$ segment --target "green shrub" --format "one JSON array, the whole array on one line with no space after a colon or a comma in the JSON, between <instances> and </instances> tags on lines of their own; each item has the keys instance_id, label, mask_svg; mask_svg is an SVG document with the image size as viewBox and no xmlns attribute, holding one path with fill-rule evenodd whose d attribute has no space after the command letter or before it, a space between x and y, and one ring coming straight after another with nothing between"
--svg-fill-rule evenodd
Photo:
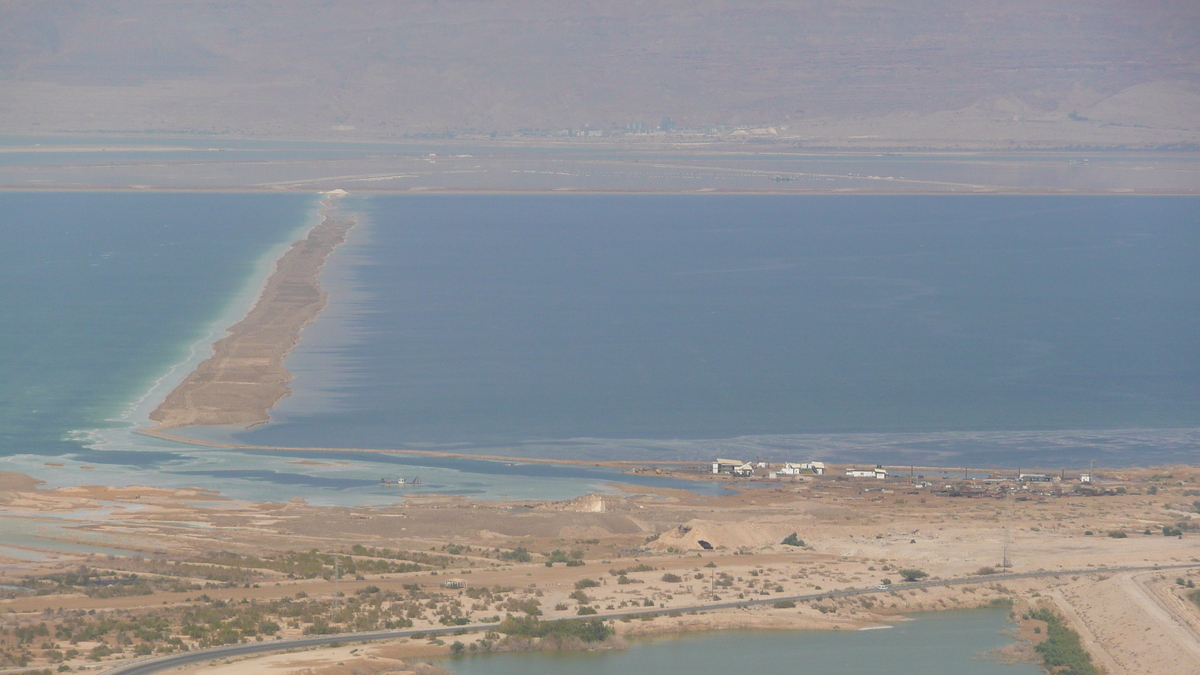
<instances>
[{"instance_id":1,"label":"green shrub","mask_svg":"<svg viewBox=\"0 0 1200 675\"><path fill-rule=\"evenodd\" d=\"M1083 649L1079 634L1065 625L1060 618L1048 609L1038 609L1029 613L1031 618L1043 621L1047 624L1048 638L1034 647L1041 654L1046 666L1058 675L1097 675L1098 671L1092 663L1090 655Z\"/></svg>"},{"instance_id":2,"label":"green shrub","mask_svg":"<svg viewBox=\"0 0 1200 675\"><path fill-rule=\"evenodd\" d=\"M1122 531L1110 531L1107 536L1111 538L1127 538L1127 534Z\"/></svg>"},{"instance_id":3,"label":"green shrub","mask_svg":"<svg viewBox=\"0 0 1200 675\"><path fill-rule=\"evenodd\" d=\"M566 638L576 638L584 642L600 642L610 637L614 632L601 619L581 620L540 621L534 617L518 618L510 615L496 628L497 632L516 637L529 638L543 638L547 637Z\"/></svg>"},{"instance_id":4,"label":"green shrub","mask_svg":"<svg viewBox=\"0 0 1200 675\"><path fill-rule=\"evenodd\" d=\"M905 581L911 582L920 580L928 576L928 573L918 569L903 569L898 571Z\"/></svg>"},{"instance_id":5,"label":"green shrub","mask_svg":"<svg viewBox=\"0 0 1200 675\"><path fill-rule=\"evenodd\" d=\"M806 546L803 540L798 539L798 533L794 532L782 540L781 544L784 545L798 547Z\"/></svg>"},{"instance_id":6,"label":"green shrub","mask_svg":"<svg viewBox=\"0 0 1200 675\"><path fill-rule=\"evenodd\" d=\"M516 562L529 562L533 559L531 554L525 547L520 546L509 552L501 552L498 557L502 560Z\"/></svg>"},{"instance_id":7,"label":"green shrub","mask_svg":"<svg viewBox=\"0 0 1200 675\"><path fill-rule=\"evenodd\" d=\"M662 581L669 583L678 583L682 581L681 577L675 574L669 573L665 573L662 577Z\"/></svg>"}]
</instances>

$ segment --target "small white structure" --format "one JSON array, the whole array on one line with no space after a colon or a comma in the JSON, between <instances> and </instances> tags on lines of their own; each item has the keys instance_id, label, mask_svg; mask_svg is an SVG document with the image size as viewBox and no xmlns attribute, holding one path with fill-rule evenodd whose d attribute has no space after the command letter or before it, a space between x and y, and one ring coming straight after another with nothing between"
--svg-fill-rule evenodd
<instances>
[{"instance_id":1,"label":"small white structure","mask_svg":"<svg viewBox=\"0 0 1200 675\"><path fill-rule=\"evenodd\" d=\"M1045 483L1053 482L1053 478L1049 475L1045 474L1021 473L1019 476L1019 480L1023 482L1047 482Z\"/></svg>"},{"instance_id":2,"label":"small white structure","mask_svg":"<svg viewBox=\"0 0 1200 675\"><path fill-rule=\"evenodd\" d=\"M1082 483L1092 483L1092 475L1089 473L1084 473L1080 475L1079 481Z\"/></svg>"},{"instance_id":3,"label":"small white structure","mask_svg":"<svg viewBox=\"0 0 1200 675\"><path fill-rule=\"evenodd\" d=\"M806 462L797 464L789 463L785 463L784 467L777 472L781 475L798 475L806 473L821 475L825 473L826 468L823 462Z\"/></svg>"},{"instance_id":4,"label":"small white structure","mask_svg":"<svg viewBox=\"0 0 1200 675\"><path fill-rule=\"evenodd\" d=\"M746 463L733 469L733 475L742 477L754 475L754 466L750 463Z\"/></svg>"},{"instance_id":5,"label":"small white structure","mask_svg":"<svg viewBox=\"0 0 1200 675\"><path fill-rule=\"evenodd\" d=\"M456 578L444 581L441 585L443 588L452 589L459 589L468 587L466 579Z\"/></svg>"},{"instance_id":6,"label":"small white structure","mask_svg":"<svg viewBox=\"0 0 1200 675\"><path fill-rule=\"evenodd\" d=\"M887 477L887 471L880 466L878 466L873 469L862 469L854 468L846 470L847 477L866 478L873 478L879 480L885 480Z\"/></svg>"}]
</instances>

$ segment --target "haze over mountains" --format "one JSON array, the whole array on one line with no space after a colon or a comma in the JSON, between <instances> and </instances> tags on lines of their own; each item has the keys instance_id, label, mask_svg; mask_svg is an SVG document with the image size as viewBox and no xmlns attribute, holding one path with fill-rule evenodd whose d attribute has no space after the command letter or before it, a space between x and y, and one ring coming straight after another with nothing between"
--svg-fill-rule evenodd
<instances>
[{"instance_id":1,"label":"haze over mountains","mask_svg":"<svg viewBox=\"0 0 1200 675\"><path fill-rule=\"evenodd\" d=\"M109 132L193 133L300 139L388 139L444 135L546 135L589 132L634 140L661 127L732 137L737 135L818 147L1186 147L1200 142L1200 5L1193 2L1064 2L977 0L954 2L773 2L738 0L654 0L638 3L515 1L479 2L179 1L8 0L0 11L0 133Z\"/></svg>"}]
</instances>

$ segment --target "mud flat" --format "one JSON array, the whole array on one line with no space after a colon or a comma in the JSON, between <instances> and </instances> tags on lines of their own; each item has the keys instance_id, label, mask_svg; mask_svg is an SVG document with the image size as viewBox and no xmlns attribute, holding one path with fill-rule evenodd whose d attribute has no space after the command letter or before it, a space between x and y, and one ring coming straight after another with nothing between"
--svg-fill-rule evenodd
<instances>
[{"instance_id":1,"label":"mud flat","mask_svg":"<svg viewBox=\"0 0 1200 675\"><path fill-rule=\"evenodd\" d=\"M357 222L354 216L339 215L335 210L342 191L335 191L322 201L321 218L304 239L293 244L276 263L255 304L245 317L229 329L226 337L214 343L212 356L200 363L149 417L158 424L149 431L196 425L249 426L268 421L268 411L290 392L291 375L283 366L284 359L297 343L302 329L314 320L327 303L328 296L321 288L318 277L321 268L334 249L345 240L348 232Z\"/></svg>"}]
</instances>

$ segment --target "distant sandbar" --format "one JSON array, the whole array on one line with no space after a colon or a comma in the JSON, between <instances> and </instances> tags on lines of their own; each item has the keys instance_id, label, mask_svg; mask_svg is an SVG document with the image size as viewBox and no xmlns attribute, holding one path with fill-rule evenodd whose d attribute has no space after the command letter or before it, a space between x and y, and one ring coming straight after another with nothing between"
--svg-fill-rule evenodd
<instances>
[{"instance_id":1,"label":"distant sandbar","mask_svg":"<svg viewBox=\"0 0 1200 675\"><path fill-rule=\"evenodd\" d=\"M319 284L318 275L325 261L356 223L356 217L336 215L336 201L344 192L335 191L322 201L321 218L305 238L293 244L277 262L254 306L246 316L228 330L228 336L214 343L212 356L202 362L148 417L158 425L153 430L196 425L248 426L269 421L268 411L291 392L288 385L293 378L283 365L284 359L298 342L301 330L314 320L327 303L328 297Z\"/></svg>"}]
</instances>

